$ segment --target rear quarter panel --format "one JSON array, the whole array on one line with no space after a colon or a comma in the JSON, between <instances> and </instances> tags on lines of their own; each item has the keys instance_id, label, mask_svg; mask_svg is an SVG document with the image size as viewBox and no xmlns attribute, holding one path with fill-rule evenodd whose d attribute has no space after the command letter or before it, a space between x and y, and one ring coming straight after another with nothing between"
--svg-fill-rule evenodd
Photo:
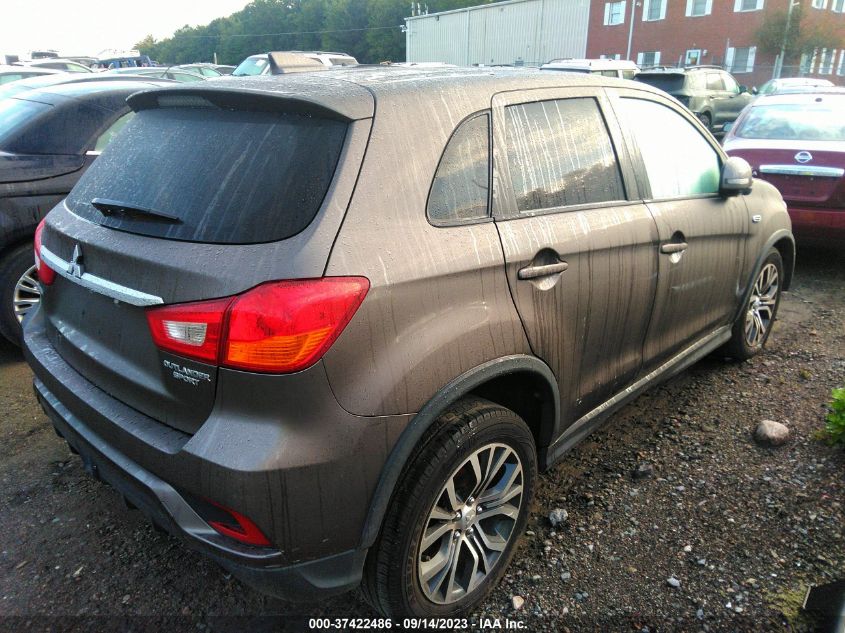
<instances>
[{"instance_id":1,"label":"rear quarter panel","mask_svg":"<svg viewBox=\"0 0 845 633\"><path fill-rule=\"evenodd\" d=\"M464 99L450 99L448 106L435 95L424 94L422 99L395 104L387 100L378 103L372 135L353 199L328 263L327 275L364 275L372 286L360 309L324 359L331 386L342 407L359 416L417 412L444 384L475 366L504 355L531 353L508 288L500 239L493 222L451 227L433 227L426 219L426 204L431 182L445 144L456 126L469 114L489 108L489 98L467 94Z\"/></svg>"}]
</instances>

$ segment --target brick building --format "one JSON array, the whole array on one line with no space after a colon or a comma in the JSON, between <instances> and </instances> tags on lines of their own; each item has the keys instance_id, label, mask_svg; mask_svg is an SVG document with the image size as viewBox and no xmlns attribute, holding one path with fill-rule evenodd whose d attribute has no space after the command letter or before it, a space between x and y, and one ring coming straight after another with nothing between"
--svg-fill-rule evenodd
<instances>
[{"instance_id":1,"label":"brick building","mask_svg":"<svg viewBox=\"0 0 845 633\"><path fill-rule=\"evenodd\" d=\"M789 0L619 0L615 1L593 0L591 4L587 48L587 57L631 58L641 66L711 64L723 65L735 75L740 83L757 87L772 77L777 56L758 49L755 35L768 12L782 12L787 10ZM840 85L845 84L845 48L837 50L822 49L803 57L800 67L784 67L782 76L809 75L826 78ZM802 25L832 21L845 33L845 0L800 0L803 5Z\"/></svg>"}]
</instances>

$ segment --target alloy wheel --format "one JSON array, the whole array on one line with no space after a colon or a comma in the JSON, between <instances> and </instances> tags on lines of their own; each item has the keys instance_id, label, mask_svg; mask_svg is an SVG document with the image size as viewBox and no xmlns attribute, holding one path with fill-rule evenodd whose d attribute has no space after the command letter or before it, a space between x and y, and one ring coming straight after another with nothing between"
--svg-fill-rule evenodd
<instances>
[{"instance_id":1,"label":"alloy wheel","mask_svg":"<svg viewBox=\"0 0 845 633\"><path fill-rule=\"evenodd\" d=\"M762 345L772 323L779 293L779 277L777 267L772 263L767 263L761 270L754 285L748 306L745 322L745 339L748 347L758 347Z\"/></svg>"},{"instance_id":2,"label":"alloy wheel","mask_svg":"<svg viewBox=\"0 0 845 633\"><path fill-rule=\"evenodd\" d=\"M451 604L470 594L490 575L512 538L523 500L523 468L519 457L513 449L502 443L490 443L478 449L449 476L427 517L421 537L417 564L418 578L424 595L433 602L439 604Z\"/></svg>"},{"instance_id":3,"label":"alloy wheel","mask_svg":"<svg viewBox=\"0 0 845 633\"><path fill-rule=\"evenodd\" d=\"M33 264L20 278L16 284L13 294L13 307L15 316L20 324L27 313L39 304L41 299L41 291L38 282L37 270Z\"/></svg>"}]
</instances>

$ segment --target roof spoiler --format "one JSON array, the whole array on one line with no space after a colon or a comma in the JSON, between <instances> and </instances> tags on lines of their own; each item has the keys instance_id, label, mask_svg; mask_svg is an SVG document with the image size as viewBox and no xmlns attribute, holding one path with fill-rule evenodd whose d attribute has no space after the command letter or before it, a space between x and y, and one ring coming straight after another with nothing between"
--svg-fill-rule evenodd
<instances>
[{"instance_id":1,"label":"roof spoiler","mask_svg":"<svg viewBox=\"0 0 845 633\"><path fill-rule=\"evenodd\" d=\"M327 70L328 67L316 60L299 53L291 52L278 51L267 53L269 61L271 75L276 75L300 72L310 72L314 71Z\"/></svg>"}]
</instances>

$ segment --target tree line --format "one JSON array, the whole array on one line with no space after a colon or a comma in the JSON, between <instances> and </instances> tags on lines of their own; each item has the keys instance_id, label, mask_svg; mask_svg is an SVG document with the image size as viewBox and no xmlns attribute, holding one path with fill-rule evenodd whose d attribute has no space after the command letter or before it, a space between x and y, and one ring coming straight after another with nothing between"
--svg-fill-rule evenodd
<instances>
[{"instance_id":1,"label":"tree line","mask_svg":"<svg viewBox=\"0 0 845 633\"><path fill-rule=\"evenodd\" d=\"M349 53L363 63L405 60L404 18L411 15L412 3L408 0L254 0L243 9L229 16L216 19L206 25L193 27L187 25L179 29L170 37L158 41L149 35L134 47L163 64L179 64L213 60L216 52L218 63L236 65L249 55L274 50L323 50ZM489 3L493 0L431 0L419 3L421 10L442 11Z\"/></svg>"}]
</instances>

